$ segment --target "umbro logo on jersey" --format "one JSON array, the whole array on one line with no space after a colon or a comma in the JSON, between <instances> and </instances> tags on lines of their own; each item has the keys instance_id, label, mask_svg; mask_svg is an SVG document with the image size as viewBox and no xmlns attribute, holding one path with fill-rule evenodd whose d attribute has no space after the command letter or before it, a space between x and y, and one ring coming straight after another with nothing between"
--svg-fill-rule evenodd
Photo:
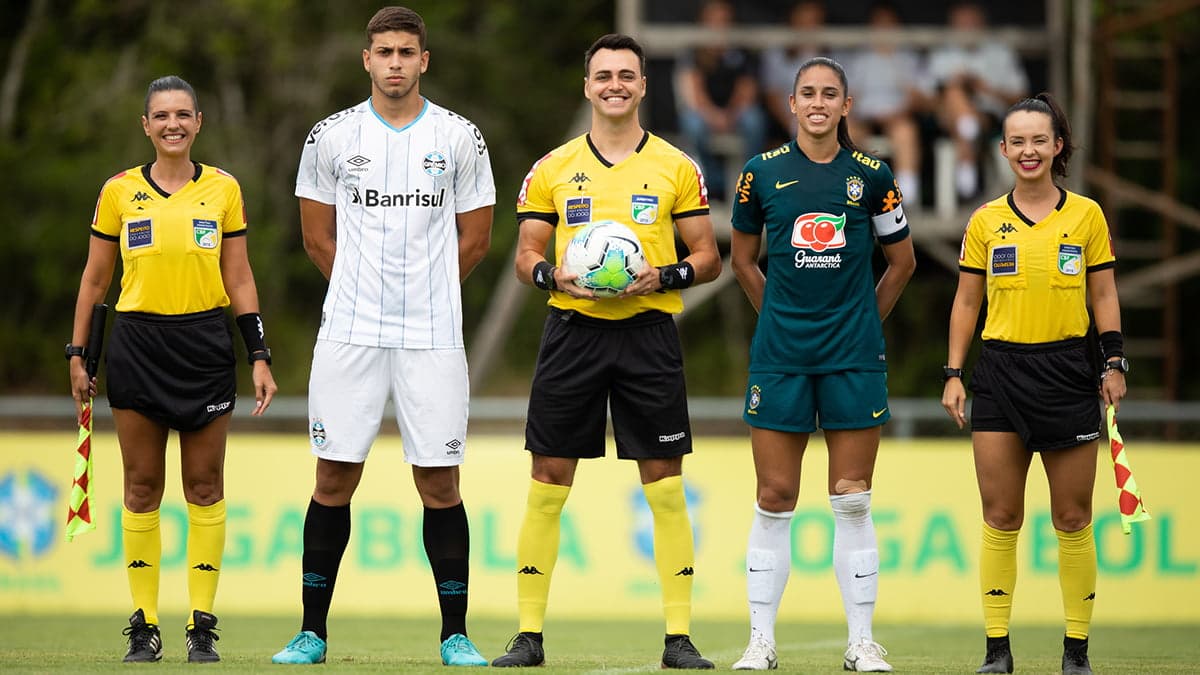
<instances>
[{"instance_id":1,"label":"umbro logo on jersey","mask_svg":"<svg viewBox=\"0 0 1200 675\"><path fill-rule=\"evenodd\" d=\"M208 563L199 563L191 568L201 571L212 572L216 572L220 570L214 567Z\"/></svg>"},{"instance_id":2,"label":"umbro logo on jersey","mask_svg":"<svg viewBox=\"0 0 1200 675\"><path fill-rule=\"evenodd\" d=\"M583 172L578 172L568 181L571 183L581 183L590 181L590 178Z\"/></svg>"},{"instance_id":3,"label":"umbro logo on jersey","mask_svg":"<svg viewBox=\"0 0 1200 675\"><path fill-rule=\"evenodd\" d=\"M673 576L693 576L694 572L693 568L689 566L690 567L684 567Z\"/></svg>"},{"instance_id":4,"label":"umbro logo on jersey","mask_svg":"<svg viewBox=\"0 0 1200 675\"><path fill-rule=\"evenodd\" d=\"M151 567L151 565L140 559L137 559L130 562L126 567L136 569Z\"/></svg>"},{"instance_id":5,"label":"umbro logo on jersey","mask_svg":"<svg viewBox=\"0 0 1200 675\"><path fill-rule=\"evenodd\" d=\"M370 159L360 155L356 155L346 160L347 163L352 165L356 167L360 167L370 163Z\"/></svg>"},{"instance_id":6,"label":"umbro logo on jersey","mask_svg":"<svg viewBox=\"0 0 1200 675\"><path fill-rule=\"evenodd\" d=\"M995 233L1001 234L1014 233L1018 229L1011 224L1006 222L1002 224L999 228L995 230Z\"/></svg>"},{"instance_id":7,"label":"umbro logo on jersey","mask_svg":"<svg viewBox=\"0 0 1200 675\"><path fill-rule=\"evenodd\" d=\"M985 593L985 595L994 596L1004 596L1009 594L1001 589L995 588Z\"/></svg>"},{"instance_id":8,"label":"umbro logo on jersey","mask_svg":"<svg viewBox=\"0 0 1200 675\"><path fill-rule=\"evenodd\" d=\"M453 439L445 444L448 449L446 453L448 455L456 455L460 454L460 449L464 443L457 439Z\"/></svg>"},{"instance_id":9,"label":"umbro logo on jersey","mask_svg":"<svg viewBox=\"0 0 1200 675\"><path fill-rule=\"evenodd\" d=\"M518 570L518 574L537 575L545 575L534 566L527 565Z\"/></svg>"},{"instance_id":10,"label":"umbro logo on jersey","mask_svg":"<svg viewBox=\"0 0 1200 675\"><path fill-rule=\"evenodd\" d=\"M137 191L130 201L137 202L151 200L154 198L146 193L142 191Z\"/></svg>"}]
</instances>

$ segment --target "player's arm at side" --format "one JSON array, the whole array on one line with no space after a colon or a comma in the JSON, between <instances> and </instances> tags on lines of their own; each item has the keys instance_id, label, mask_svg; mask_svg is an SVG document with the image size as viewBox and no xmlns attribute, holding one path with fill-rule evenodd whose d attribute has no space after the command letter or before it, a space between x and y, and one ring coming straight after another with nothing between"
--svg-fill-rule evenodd
<instances>
[{"instance_id":1,"label":"player's arm at side","mask_svg":"<svg viewBox=\"0 0 1200 675\"><path fill-rule=\"evenodd\" d=\"M116 241L112 241L93 235L90 239L88 256L81 279L74 316L71 344L86 346L90 329L93 305L104 302L113 276L119 245ZM89 378L82 358L72 358L69 365L72 393L76 406L77 420L81 416L83 404L96 393L94 378Z\"/></svg>"},{"instance_id":2,"label":"player's arm at side","mask_svg":"<svg viewBox=\"0 0 1200 675\"><path fill-rule=\"evenodd\" d=\"M765 286L765 277L758 263L762 242L762 234L752 234L741 231L735 228L731 228L731 246L730 250L731 266L738 282L757 313L761 311Z\"/></svg>"},{"instance_id":3,"label":"player's arm at side","mask_svg":"<svg viewBox=\"0 0 1200 675\"><path fill-rule=\"evenodd\" d=\"M876 286L877 307L881 321L887 318L897 302L903 290L913 275L916 267L916 260L911 235L899 241L881 246L887 265Z\"/></svg>"},{"instance_id":4,"label":"player's arm at side","mask_svg":"<svg viewBox=\"0 0 1200 675\"><path fill-rule=\"evenodd\" d=\"M336 250L336 206L301 197L299 201L303 245L308 256L327 280L331 277L333 263Z\"/></svg>"},{"instance_id":5,"label":"player's arm at side","mask_svg":"<svg viewBox=\"0 0 1200 675\"><path fill-rule=\"evenodd\" d=\"M460 281L464 280L486 255L490 246L491 235L493 220L493 206L489 205L473 210L456 214L456 223L458 238Z\"/></svg>"}]
</instances>

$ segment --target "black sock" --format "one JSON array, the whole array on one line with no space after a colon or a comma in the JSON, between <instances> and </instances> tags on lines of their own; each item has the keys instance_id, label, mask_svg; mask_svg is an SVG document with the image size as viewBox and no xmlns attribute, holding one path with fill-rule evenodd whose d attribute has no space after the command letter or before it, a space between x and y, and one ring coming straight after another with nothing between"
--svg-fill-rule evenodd
<instances>
[{"instance_id":1,"label":"black sock","mask_svg":"<svg viewBox=\"0 0 1200 675\"><path fill-rule=\"evenodd\" d=\"M424 508L423 537L426 553L431 565L436 585L442 618L441 641L456 633L467 634L465 620L468 601L468 578L469 532L465 507L461 504L445 509Z\"/></svg>"},{"instance_id":2,"label":"black sock","mask_svg":"<svg viewBox=\"0 0 1200 675\"><path fill-rule=\"evenodd\" d=\"M350 505L336 507L324 506L312 500L307 511L304 527L304 537L302 594L303 612L302 631L312 631L323 640L327 639L327 619L340 562L349 540L351 528Z\"/></svg>"}]
</instances>

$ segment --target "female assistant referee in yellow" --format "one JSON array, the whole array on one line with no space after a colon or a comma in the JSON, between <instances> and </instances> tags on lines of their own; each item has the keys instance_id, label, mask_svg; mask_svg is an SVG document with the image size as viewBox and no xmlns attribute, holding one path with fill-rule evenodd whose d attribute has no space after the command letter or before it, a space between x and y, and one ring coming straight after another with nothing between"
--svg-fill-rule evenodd
<instances>
[{"instance_id":1,"label":"female assistant referee in yellow","mask_svg":"<svg viewBox=\"0 0 1200 675\"><path fill-rule=\"evenodd\" d=\"M1057 186L1054 176L1065 176L1072 147L1067 117L1051 96L1045 93L1013 104L1004 117L1000 147L1016 179L1013 191L980 207L969 220L961 249L959 283L951 314L943 406L961 428L966 421L963 366L986 290L988 310L982 335L983 347L970 382L973 399L971 423L975 464L984 518L980 571L980 586L988 648L979 673L1012 673L1014 664L1007 634L1017 571L1016 544L1022 522L1026 476L1034 454L1039 453L1049 484L1052 518L1059 544L1059 574L1066 621L1062 667L1064 675L1091 674L1087 640L1095 593L1097 562L1091 520L1101 414L1100 400L1117 406L1126 393L1124 356L1111 240L1103 213L1094 201ZM1103 363L1095 359L1087 341L1089 300L1103 353Z\"/></svg>"},{"instance_id":2,"label":"female assistant referee in yellow","mask_svg":"<svg viewBox=\"0 0 1200 675\"><path fill-rule=\"evenodd\" d=\"M262 415L276 391L263 334L256 289L247 253L245 212L240 187L234 178L217 168L192 161L189 153L203 122L193 87L178 77L167 75L149 84L142 125L156 152L155 161L120 172L102 187L91 228L89 251L76 304L72 340L67 346L72 393L78 407L96 391L85 370L82 347L89 332L92 306L106 297L119 251L122 263L121 290L107 347L107 389L122 455L124 473L123 546L134 611L129 621L127 662L158 661L163 653L157 613L161 552L159 509L164 489L166 441L171 428L179 432L183 489L188 511L187 561L190 607L186 638L189 662L218 662L213 606L224 548L226 512L223 490L223 466L230 415L236 398L235 356L224 308L231 305L252 363L256 402L252 415Z\"/></svg>"}]
</instances>

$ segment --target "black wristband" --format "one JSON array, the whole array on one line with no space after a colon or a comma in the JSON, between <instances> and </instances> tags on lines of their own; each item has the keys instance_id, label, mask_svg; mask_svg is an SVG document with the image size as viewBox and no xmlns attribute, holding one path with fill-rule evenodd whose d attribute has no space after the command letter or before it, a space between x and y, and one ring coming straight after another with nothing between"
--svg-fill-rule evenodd
<instances>
[{"instance_id":1,"label":"black wristband","mask_svg":"<svg viewBox=\"0 0 1200 675\"><path fill-rule=\"evenodd\" d=\"M1123 349L1123 334L1119 331L1107 331L1099 335L1099 340L1103 354L1105 360L1112 358L1124 356Z\"/></svg>"},{"instance_id":2,"label":"black wristband","mask_svg":"<svg viewBox=\"0 0 1200 675\"><path fill-rule=\"evenodd\" d=\"M663 289L673 290L687 288L693 284L694 280L694 268L689 262L683 261L674 264L658 267L660 278L660 284Z\"/></svg>"},{"instance_id":3,"label":"black wristband","mask_svg":"<svg viewBox=\"0 0 1200 675\"><path fill-rule=\"evenodd\" d=\"M542 290L550 291L557 290L557 285L555 280L554 273L556 268L545 259L535 264L532 274L532 281L535 286Z\"/></svg>"},{"instance_id":4,"label":"black wristband","mask_svg":"<svg viewBox=\"0 0 1200 675\"><path fill-rule=\"evenodd\" d=\"M235 319L246 347L248 354L266 351L267 347L264 340L264 331L261 316L258 312L242 314Z\"/></svg>"}]
</instances>

